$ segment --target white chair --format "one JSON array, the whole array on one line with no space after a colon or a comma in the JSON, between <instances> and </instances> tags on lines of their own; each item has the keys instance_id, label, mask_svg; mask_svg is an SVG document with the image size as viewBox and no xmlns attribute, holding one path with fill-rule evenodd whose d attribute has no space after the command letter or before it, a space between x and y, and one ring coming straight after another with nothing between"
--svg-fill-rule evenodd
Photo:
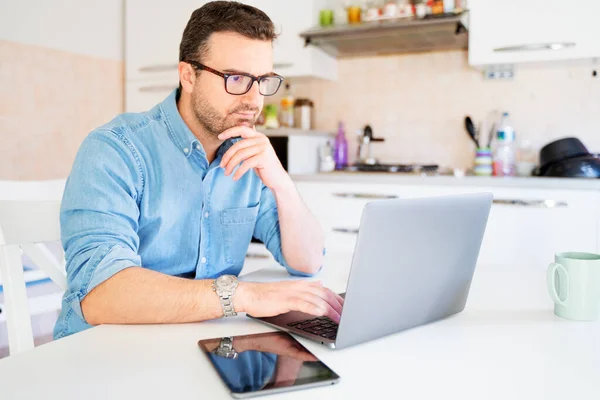
<instances>
[{"instance_id":1,"label":"white chair","mask_svg":"<svg viewBox=\"0 0 600 400\"><path fill-rule=\"evenodd\" d=\"M64 259L59 261L43 242L60 241L60 225L59 221L60 205L65 183L65 179L48 181L0 181L0 281L3 286L8 334L9 349L11 355L33 348L34 346L30 312L26 290L26 280L22 262L22 253L26 254L46 275L64 291L66 287L66 278Z\"/></svg>"}]
</instances>

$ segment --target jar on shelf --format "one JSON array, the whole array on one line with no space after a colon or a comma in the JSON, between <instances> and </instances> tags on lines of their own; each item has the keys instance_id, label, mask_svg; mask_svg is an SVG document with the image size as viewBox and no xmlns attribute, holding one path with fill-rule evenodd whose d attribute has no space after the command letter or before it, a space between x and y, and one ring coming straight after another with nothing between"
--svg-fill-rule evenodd
<instances>
[{"instance_id":1,"label":"jar on shelf","mask_svg":"<svg viewBox=\"0 0 600 400\"><path fill-rule=\"evenodd\" d=\"M300 98L295 101L294 106L294 112L295 114L294 119L296 128L304 130L309 130L313 129L314 123L313 125L314 117L313 112L314 106L313 102L309 99L305 98Z\"/></svg>"}]
</instances>

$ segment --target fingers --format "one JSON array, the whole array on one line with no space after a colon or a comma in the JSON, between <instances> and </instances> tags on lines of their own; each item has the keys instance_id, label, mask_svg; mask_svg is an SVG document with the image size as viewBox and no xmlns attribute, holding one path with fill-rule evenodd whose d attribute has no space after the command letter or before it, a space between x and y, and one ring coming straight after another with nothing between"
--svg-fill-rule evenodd
<instances>
[{"instance_id":1,"label":"fingers","mask_svg":"<svg viewBox=\"0 0 600 400\"><path fill-rule=\"evenodd\" d=\"M332 291L324 287L319 283L315 284L309 285L309 290L314 294L326 302L332 308L339 314L341 315L342 307L342 303L339 302Z\"/></svg>"},{"instance_id":2,"label":"fingers","mask_svg":"<svg viewBox=\"0 0 600 400\"><path fill-rule=\"evenodd\" d=\"M222 168L228 165L228 164L231 159L239 150L253 146L258 145L264 142L264 138L252 138L250 139L240 140L231 146L225 153L222 157L220 164Z\"/></svg>"},{"instance_id":3,"label":"fingers","mask_svg":"<svg viewBox=\"0 0 600 400\"><path fill-rule=\"evenodd\" d=\"M255 157L250 158L243 162L241 166L239 167L234 175L233 180L238 180L247 172L251 169L258 167L260 164L260 157L258 156L253 156Z\"/></svg>"},{"instance_id":4,"label":"fingers","mask_svg":"<svg viewBox=\"0 0 600 400\"><path fill-rule=\"evenodd\" d=\"M254 128L250 128L246 126L235 126L224 131L216 137L220 140L224 141L234 137L240 137L244 139L250 138L262 135L261 133L257 132Z\"/></svg>"},{"instance_id":5,"label":"fingers","mask_svg":"<svg viewBox=\"0 0 600 400\"><path fill-rule=\"evenodd\" d=\"M310 315L317 316L325 316L338 324L340 320L340 312L333 308L331 304L326 300L309 290L305 291L301 291L297 292L292 302L292 308Z\"/></svg>"},{"instance_id":6,"label":"fingers","mask_svg":"<svg viewBox=\"0 0 600 400\"><path fill-rule=\"evenodd\" d=\"M325 316L338 323L340 318L340 317L327 302L319 298L319 297L306 292L301 292L295 297L290 299L290 309L302 312L314 316Z\"/></svg>"},{"instance_id":7,"label":"fingers","mask_svg":"<svg viewBox=\"0 0 600 400\"><path fill-rule=\"evenodd\" d=\"M326 299L335 309L340 311L340 314L342 308L344 304L344 299L339 295L330 289L323 286L321 282L317 281L310 284L315 287L322 298Z\"/></svg>"},{"instance_id":8,"label":"fingers","mask_svg":"<svg viewBox=\"0 0 600 400\"><path fill-rule=\"evenodd\" d=\"M334 295L336 299L342 307L344 304L344 298L342 297L338 294L332 291L332 292Z\"/></svg>"},{"instance_id":9,"label":"fingers","mask_svg":"<svg viewBox=\"0 0 600 400\"><path fill-rule=\"evenodd\" d=\"M259 145L255 146L244 148L236 152L231 158L225 166L225 175L229 176L238 165L244 161L249 159L262 153L263 147Z\"/></svg>"}]
</instances>

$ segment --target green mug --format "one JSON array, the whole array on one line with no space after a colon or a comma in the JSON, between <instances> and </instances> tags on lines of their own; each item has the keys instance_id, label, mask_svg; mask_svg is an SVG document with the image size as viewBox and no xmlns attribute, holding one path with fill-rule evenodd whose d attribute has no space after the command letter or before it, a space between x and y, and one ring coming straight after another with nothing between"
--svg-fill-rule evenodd
<instances>
[{"instance_id":1,"label":"green mug","mask_svg":"<svg viewBox=\"0 0 600 400\"><path fill-rule=\"evenodd\" d=\"M569 252L555 254L555 262L549 265L547 271L547 284L549 293L555 304L554 313L558 316L572 320L587 321L600 320L600 255L591 253Z\"/></svg>"}]
</instances>

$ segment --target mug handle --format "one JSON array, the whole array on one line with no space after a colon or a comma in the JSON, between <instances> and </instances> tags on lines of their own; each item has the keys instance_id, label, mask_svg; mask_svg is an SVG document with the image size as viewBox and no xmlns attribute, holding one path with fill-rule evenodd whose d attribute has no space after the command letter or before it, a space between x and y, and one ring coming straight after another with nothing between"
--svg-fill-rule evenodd
<instances>
[{"instance_id":1,"label":"mug handle","mask_svg":"<svg viewBox=\"0 0 600 400\"><path fill-rule=\"evenodd\" d=\"M567 272L565 268L560 264L556 263L552 263L548 266L547 275L547 286L550 296L554 302L560 305L565 306L568 299L569 292L569 277ZM565 283L566 292L565 301L561 300L557 292L555 274L556 270L558 270L560 275L561 271L565 278L566 285Z\"/></svg>"}]
</instances>

